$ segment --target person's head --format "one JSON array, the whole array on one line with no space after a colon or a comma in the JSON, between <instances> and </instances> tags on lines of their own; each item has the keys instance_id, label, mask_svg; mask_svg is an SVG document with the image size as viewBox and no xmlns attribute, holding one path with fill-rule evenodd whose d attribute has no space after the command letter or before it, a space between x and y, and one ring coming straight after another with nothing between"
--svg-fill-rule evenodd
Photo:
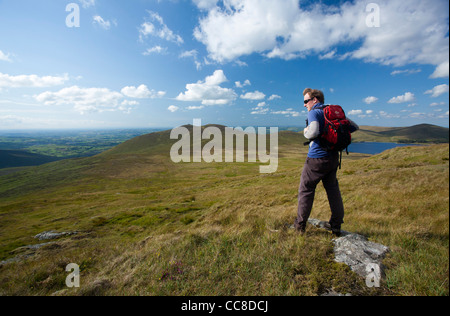
<instances>
[{"instance_id":1,"label":"person's head","mask_svg":"<svg viewBox=\"0 0 450 316\"><path fill-rule=\"evenodd\" d=\"M309 110L307 111L311 111L316 104L320 103L324 104L325 100L323 92L319 90L308 88L306 89L305 89L303 93L304 99L304 106Z\"/></svg>"}]
</instances>

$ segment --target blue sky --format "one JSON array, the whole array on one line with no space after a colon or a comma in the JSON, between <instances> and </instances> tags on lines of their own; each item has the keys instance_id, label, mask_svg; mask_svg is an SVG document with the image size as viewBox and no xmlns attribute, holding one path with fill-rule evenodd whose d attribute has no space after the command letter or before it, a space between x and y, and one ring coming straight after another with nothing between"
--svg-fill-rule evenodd
<instances>
[{"instance_id":1,"label":"blue sky","mask_svg":"<svg viewBox=\"0 0 450 316\"><path fill-rule=\"evenodd\" d=\"M304 126L306 117L301 91L308 87L324 90L326 103L341 104L351 118L361 125L388 126L407 126L426 123L449 127L449 2L445 0L300 1L296 0L32 0L0 0L0 130L17 129L172 127L192 123L193 119L202 119L203 124L215 123L231 126Z\"/></svg>"}]
</instances>

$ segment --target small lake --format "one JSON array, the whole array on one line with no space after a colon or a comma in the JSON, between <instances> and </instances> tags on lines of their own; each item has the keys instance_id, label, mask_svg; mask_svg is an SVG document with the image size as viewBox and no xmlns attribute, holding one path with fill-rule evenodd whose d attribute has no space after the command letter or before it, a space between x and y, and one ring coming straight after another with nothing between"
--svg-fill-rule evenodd
<instances>
[{"instance_id":1,"label":"small lake","mask_svg":"<svg viewBox=\"0 0 450 316\"><path fill-rule=\"evenodd\" d=\"M375 155L383 152L390 149L398 147L417 146L421 146L417 144L402 144L392 143L370 142L363 142L361 143L352 143L349 147L349 152L356 153L361 153Z\"/></svg>"}]
</instances>

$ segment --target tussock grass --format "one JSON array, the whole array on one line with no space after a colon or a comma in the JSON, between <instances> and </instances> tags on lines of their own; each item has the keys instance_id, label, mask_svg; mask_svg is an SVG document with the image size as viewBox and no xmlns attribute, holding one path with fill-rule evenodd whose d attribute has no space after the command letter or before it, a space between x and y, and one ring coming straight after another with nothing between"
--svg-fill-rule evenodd
<instances>
[{"instance_id":1,"label":"tussock grass","mask_svg":"<svg viewBox=\"0 0 450 316\"><path fill-rule=\"evenodd\" d=\"M4 197L0 202L0 261L16 256L14 250L22 246L39 243L32 236L46 230L79 231L78 235L61 239L40 249L27 259L0 267L0 294L10 295L321 295L329 290L356 295L448 295L448 219L449 145L409 148L398 148L376 156L353 155L345 157L339 177L347 214L343 229L360 233L391 248L391 253L385 261L387 275L380 289L368 289L363 280L344 265L333 262L332 236L325 232L310 227L305 237L285 228L292 223L296 215L298 185L307 150L289 140L280 147L280 165L277 174L259 175L259 165L250 163L230 164L172 164L164 155L165 149L153 155L130 151L126 144L119 148L120 153L111 152L91 158L65 162L66 174L60 167L63 162L48 165L13 175L0 177L0 192ZM65 266L73 262L81 266L81 288L69 290L65 285ZM324 189L319 185L312 217L329 220L330 212ZM38 178L45 179L50 183L39 182Z\"/></svg>"}]
</instances>

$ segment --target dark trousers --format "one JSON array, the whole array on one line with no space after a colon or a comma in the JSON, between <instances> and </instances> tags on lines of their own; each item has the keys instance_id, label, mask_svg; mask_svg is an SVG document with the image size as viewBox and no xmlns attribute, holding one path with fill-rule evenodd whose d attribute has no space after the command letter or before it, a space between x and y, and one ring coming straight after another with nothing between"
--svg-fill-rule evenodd
<instances>
[{"instance_id":1,"label":"dark trousers","mask_svg":"<svg viewBox=\"0 0 450 316\"><path fill-rule=\"evenodd\" d=\"M327 194L332 215L329 222L333 229L340 229L344 218L344 208L338 181L336 175L339 164L339 158L338 154L333 154L331 157L315 159L311 158L307 158L304 168L302 172L301 181L299 189L298 202L298 211L297 218L295 222L295 228L299 230L304 230L307 222L310 216L314 200L316 188L320 181L322 181Z\"/></svg>"}]
</instances>

